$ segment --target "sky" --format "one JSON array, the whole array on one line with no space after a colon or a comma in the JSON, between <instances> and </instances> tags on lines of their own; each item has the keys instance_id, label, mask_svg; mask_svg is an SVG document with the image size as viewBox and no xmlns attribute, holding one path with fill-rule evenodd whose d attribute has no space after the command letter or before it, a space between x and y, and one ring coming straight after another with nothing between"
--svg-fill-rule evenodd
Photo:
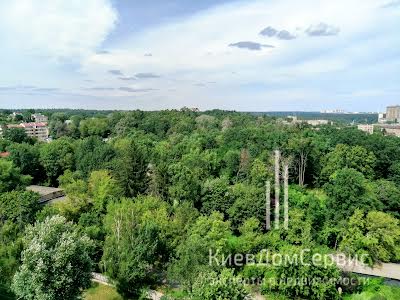
<instances>
[{"instance_id":1,"label":"sky","mask_svg":"<svg viewBox=\"0 0 400 300\"><path fill-rule=\"evenodd\" d=\"M12 1L0 0L0 108L75 108L98 109L134 109L153 110L195 107L204 110L215 108L242 111L313 111L339 109L350 111L384 111L387 105L400 104L400 0L247 0L243 1L213 0L192 1L186 0L22 0Z\"/></svg>"}]
</instances>

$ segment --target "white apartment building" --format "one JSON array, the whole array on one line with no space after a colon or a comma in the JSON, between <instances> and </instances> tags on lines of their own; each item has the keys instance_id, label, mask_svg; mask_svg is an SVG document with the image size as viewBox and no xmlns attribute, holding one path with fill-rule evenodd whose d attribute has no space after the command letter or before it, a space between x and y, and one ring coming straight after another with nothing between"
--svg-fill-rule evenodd
<instances>
[{"instance_id":1,"label":"white apartment building","mask_svg":"<svg viewBox=\"0 0 400 300\"><path fill-rule=\"evenodd\" d=\"M31 116L33 120L37 123L48 122L48 117L42 114L38 113L36 114L34 114Z\"/></svg>"},{"instance_id":2,"label":"white apartment building","mask_svg":"<svg viewBox=\"0 0 400 300\"><path fill-rule=\"evenodd\" d=\"M5 126L8 128L23 128L28 136L33 138L37 138L40 141L46 141L49 137L49 130L46 122L35 122L34 123L30 123L10 124ZM3 130L0 126L0 136L2 136Z\"/></svg>"}]
</instances>

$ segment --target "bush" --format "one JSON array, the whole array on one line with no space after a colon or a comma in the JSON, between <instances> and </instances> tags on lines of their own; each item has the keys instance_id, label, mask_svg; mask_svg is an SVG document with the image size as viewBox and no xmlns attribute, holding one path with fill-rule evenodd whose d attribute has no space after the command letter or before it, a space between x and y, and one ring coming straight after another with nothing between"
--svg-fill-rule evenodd
<instances>
[{"instance_id":1,"label":"bush","mask_svg":"<svg viewBox=\"0 0 400 300\"><path fill-rule=\"evenodd\" d=\"M192 300L217 300L224 299L237 300L241 300L248 299L249 295L244 286L242 278L239 276L234 276L233 270L225 269L219 275L215 272L207 273L201 273L196 280L193 286L192 293Z\"/></svg>"}]
</instances>

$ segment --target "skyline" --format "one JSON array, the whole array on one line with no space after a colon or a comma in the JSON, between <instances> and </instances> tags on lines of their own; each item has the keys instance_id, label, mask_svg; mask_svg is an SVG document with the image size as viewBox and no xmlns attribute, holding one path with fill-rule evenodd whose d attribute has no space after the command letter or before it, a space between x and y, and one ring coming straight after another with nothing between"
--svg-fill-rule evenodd
<instances>
[{"instance_id":1,"label":"skyline","mask_svg":"<svg viewBox=\"0 0 400 300\"><path fill-rule=\"evenodd\" d=\"M0 78L0 108L72 108L129 110L133 109L156 110L196 106L202 110L215 108L242 111L317 111L341 108L347 111L384 111L386 106L400 103L400 37L396 30L400 24L400 1L372 0L336 1L332 3L307 0L294 2L289 0L273 1L203 1L196 3L180 0L165 3L159 0L150 2L97 0L79 1L41 1L23 0L16 2L0 3L0 54L4 74ZM31 20L28 27L25 20Z\"/></svg>"}]
</instances>

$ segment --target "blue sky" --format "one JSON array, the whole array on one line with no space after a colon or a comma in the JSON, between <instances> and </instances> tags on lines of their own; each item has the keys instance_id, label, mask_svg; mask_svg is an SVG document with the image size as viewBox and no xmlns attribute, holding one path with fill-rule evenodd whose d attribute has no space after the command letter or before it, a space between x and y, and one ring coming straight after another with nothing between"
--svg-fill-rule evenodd
<instances>
[{"instance_id":1,"label":"blue sky","mask_svg":"<svg viewBox=\"0 0 400 300\"><path fill-rule=\"evenodd\" d=\"M187 107L206 109L216 108L247 111L344 109L350 111L383 111L386 105L400 103L400 0L341 0L331 1L309 0L248 0L244 1L212 0L195 1L181 0L164 1L158 0L139 1L135 0L20 0L0 2L0 108L28 107L41 108L136 109L152 110Z\"/></svg>"}]
</instances>

